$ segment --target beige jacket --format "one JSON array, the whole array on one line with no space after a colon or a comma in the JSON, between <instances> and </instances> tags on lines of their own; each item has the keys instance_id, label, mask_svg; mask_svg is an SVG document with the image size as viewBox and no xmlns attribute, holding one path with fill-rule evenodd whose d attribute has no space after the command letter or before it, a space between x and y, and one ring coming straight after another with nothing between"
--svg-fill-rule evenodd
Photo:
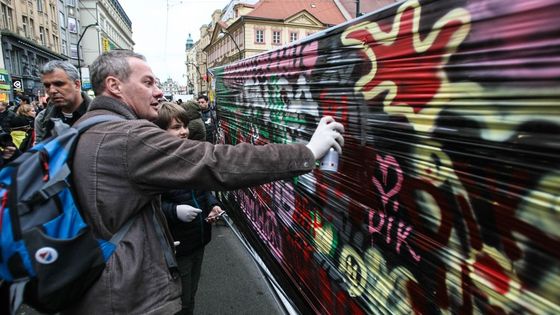
<instances>
[{"instance_id":1,"label":"beige jacket","mask_svg":"<svg viewBox=\"0 0 560 315\"><path fill-rule=\"evenodd\" d=\"M279 179L287 179L311 171L315 162L312 152L303 145L286 145L276 144L261 146L241 144L235 146L213 145L207 142L184 140L171 136L150 122L138 119L129 107L110 97L98 97L91 103L89 111L82 119L93 115L110 113L124 117L127 121L107 122L94 126L82 135L76 149L73 168L73 178L79 203L83 210L86 220L92 227L94 234L100 238L109 239L123 223L136 214L141 213L110 259L102 275L76 306L64 313L75 314L173 314L180 309L180 282L178 277L173 277L165 263L162 247L155 233L150 207L154 207L157 214L161 218L159 198L161 192L180 187L207 190L228 190L255 185Z\"/></svg>"}]
</instances>

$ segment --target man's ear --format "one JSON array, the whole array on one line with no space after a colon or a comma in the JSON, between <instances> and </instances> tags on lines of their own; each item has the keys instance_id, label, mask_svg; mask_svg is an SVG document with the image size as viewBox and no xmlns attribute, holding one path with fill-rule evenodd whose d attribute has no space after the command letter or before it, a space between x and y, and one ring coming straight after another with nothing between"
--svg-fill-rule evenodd
<instances>
[{"instance_id":1,"label":"man's ear","mask_svg":"<svg viewBox=\"0 0 560 315\"><path fill-rule=\"evenodd\" d=\"M120 80L113 76L108 76L105 80L106 91L111 94L117 96L117 95L121 95L121 84Z\"/></svg>"}]
</instances>

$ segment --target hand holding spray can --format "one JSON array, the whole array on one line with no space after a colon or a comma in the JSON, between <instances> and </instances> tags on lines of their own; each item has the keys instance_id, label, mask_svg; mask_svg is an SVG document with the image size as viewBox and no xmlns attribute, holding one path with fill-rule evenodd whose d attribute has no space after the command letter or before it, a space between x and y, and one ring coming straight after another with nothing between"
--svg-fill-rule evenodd
<instances>
[{"instance_id":1,"label":"hand holding spray can","mask_svg":"<svg viewBox=\"0 0 560 315\"><path fill-rule=\"evenodd\" d=\"M331 147L325 156L321 160L319 169L323 171L330 172L337 172L338 168L339 158L339 154L335 149Z\"/></svg>"}]
</instances>

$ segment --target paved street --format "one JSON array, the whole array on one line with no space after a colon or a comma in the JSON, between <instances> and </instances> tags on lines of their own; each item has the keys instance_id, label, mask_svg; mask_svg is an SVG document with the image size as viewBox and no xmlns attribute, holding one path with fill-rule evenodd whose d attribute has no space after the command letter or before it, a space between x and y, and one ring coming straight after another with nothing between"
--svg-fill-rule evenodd
<instances>
[{"instance_id":1,"label":"paved street","mask_svg":"<svg viewBox=\"0 0 560 315\"><path fill-rule=\"evenodd\" d=\"M220 315L239 314L250 315L254 314L279 315L285 313L283 308L276 300L273 293L256 264L231 229L220 222L213 229L212 241L206 248L201 279L197 295L195 310L195 315ZM39 313L24 305L17 315L39 315Z\"/></svg>"},{"instance_id":2,"label":"paved street","mask_svg":"<svg viewBox=\"0 0 560 315\"><path fill-rule=\"evenodd\" d=\"M195 315L226 314L265 314L269 315L284 314L282 306L276 301L272 292L257 266L230 228L220 223L213 228L212 242L206 248L201 280L199 287L195 309Z\"/></svg>"}]
</instances>

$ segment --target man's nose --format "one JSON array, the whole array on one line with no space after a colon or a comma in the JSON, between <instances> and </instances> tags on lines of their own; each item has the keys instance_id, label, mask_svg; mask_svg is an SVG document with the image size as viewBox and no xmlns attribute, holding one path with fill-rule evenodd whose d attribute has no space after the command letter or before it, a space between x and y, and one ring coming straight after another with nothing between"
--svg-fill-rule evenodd
<instances>
[{"instance_id":1,"label":"man's nose","mask_svg":"<svg viewBox=\"0 0 560 315\"><path fill-rule=\"evenodd\" d=\"M159 87L155 86L154 95L157 98L155 99L159 99L163 97L163 92Z\"/></svg>"},{"instance_id":2,"label":"man's nose","mask_svg":"<svg viewBox=\"0 0 560 315\"><path fill-rule=\"evenodd\" d=\"M55 86L50 86L47 88L46 89L47 94L52 94L57 92L57 88L56 90Z\"/></svg>"}]
</instances>

